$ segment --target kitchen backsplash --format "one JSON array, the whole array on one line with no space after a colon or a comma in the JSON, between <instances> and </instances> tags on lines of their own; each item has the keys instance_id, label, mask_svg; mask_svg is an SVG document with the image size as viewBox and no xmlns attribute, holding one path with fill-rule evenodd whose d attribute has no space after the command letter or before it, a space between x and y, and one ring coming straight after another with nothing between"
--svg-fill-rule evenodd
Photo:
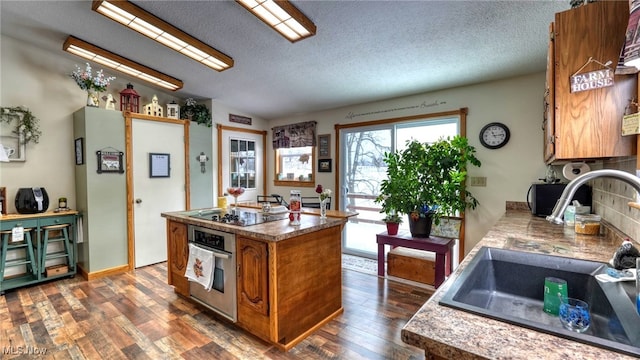
<instances>
[{"instance_id":1,"label":"kitchen backsplash","mask_svg":"<svg viewBox=\"0 0 640 360\"><path fill-rule=\"evenodd\" d=\"M591 182L593 191L592 206L594 212L601 215L603 219L640 244L640 209L633 208L628 206L628 202L633 201L639 201L635 199L636 193L635 189L626 183L619 180L607 178L597 178ZM615 169L635 174L636 170L636 157L628 157L608 160L604 161L600 166L592 166L593 170L600 168Z\"/></svg>"}]
</instances>

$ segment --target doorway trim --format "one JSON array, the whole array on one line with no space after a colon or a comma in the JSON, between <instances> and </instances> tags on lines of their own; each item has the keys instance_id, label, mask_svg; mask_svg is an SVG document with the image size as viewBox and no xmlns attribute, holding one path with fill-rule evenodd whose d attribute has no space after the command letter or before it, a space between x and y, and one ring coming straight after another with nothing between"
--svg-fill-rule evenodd
<instances>
[{"instance_id":1,"label":"doorway trim","mask_svg":"<svg viewBox=\"0 0 640 360\"><path fill-rule=\"evenodd\" d=\"M223 151L222 146L224 136L223 135L223 131L231 131L262 135L263 148L262 161L263 164L262 169L264 179L262 193L266 195L267 183L266 173L267 169L266 160L266 141L267 131L263 130L257 130L223 125L221 124L217 124L217 162L218 166L217 173L218 180L217 181L217 192L218 196L224 193L222 186L223 183L222 178L223 177L222 156Z\"/></svg>"},{"instance_id":2,"label":"doorway trim","mask_svg":"<svg viewBox=\"0 0 640 360\"><path fill-rule=\"evenodd\" d=\"M336 141L335 142L335 169L340 169L341 150L340 135L340 131L343 129L391 124L403 122L424 120L443 117L454 116L459 116L459 135L466 138L466 124L468 108L464 107L457 110L445 111L441 112L415 115L393 118L367 121L345 124L335 124L334 127ZM459 235L459 262L462 262L465 252L465 217L464 212L459 215L461 219L461 229ZM340 171L335 171L334 180L334 184L340 184ZM340 196L336 196L336 209L340 209Z\"/></svg>"},{"instance_id":3,"label":"doorway trim","mask_svg":"<svg viewBox=\"0 0 640 360\"><path fill-rule=\"evenodd\" d=\"M125 121L125 146L126 166L125 170L126 178L127 216L128 271L132 271L135 267L135 231L133 197L134 199L133 186L133 128L132 130L133 119L177 124L183 126L184 135L185 189L185 209L190 210L190 201L189 144L189 120L177 119L158 117L135 113L127 111L123 113Z\"/></svg>"}]
</instances>

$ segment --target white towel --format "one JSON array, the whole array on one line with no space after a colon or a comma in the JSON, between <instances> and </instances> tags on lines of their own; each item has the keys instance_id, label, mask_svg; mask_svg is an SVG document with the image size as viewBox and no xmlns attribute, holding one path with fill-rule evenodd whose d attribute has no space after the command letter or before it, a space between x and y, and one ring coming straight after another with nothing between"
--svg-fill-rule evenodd
<instances>
[{"instance_id":1,"label":"white towel","mask_svg":"<svg viewBox=\"0 0 640 360\"><path fill-rule=\"evenodd\" d=\"M212 288L214 276L215 259L212 251L210 251L191 244L189 244L189 257L186 270L184 275L190 280L199 283L208 291Z\"/></svg>"}]
</instances>

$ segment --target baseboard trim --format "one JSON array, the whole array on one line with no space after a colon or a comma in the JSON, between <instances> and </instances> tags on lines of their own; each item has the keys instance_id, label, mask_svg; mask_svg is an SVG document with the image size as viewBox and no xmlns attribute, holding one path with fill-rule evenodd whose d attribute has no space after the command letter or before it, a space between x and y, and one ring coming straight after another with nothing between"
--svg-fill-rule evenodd
<instances>
[{"instance_id":1,"label":"baseboard trim","mask_svg":"<svg viewBox=\"0 0 640 360\"><path fill-rule=\"evenodd\" d=\"M123 265L94 272L89 273L80 265L78 265L78 273L86 280L92 280L109 276L126 272L130 269L128 265Z\"/></svg>"}]
</instances>

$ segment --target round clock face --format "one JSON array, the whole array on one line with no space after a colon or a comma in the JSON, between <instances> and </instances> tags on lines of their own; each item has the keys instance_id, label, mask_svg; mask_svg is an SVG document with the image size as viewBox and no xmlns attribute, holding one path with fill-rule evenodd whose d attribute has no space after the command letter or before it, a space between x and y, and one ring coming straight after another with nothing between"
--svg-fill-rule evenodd
<instances>
[{"instance_id":1,"label":"round clock face","mask_svg":"<svg viewBox=\"0 0 640 360\"><path fill-rule=\"evenodd\" d=\"M507 126L501 123L495 122L488 124L484 126L480 132L479 137L481 144L487 148L492 149L497 149L503 147L508 141L510 137L510 132Z\"/></svg>"}]
</instances>

